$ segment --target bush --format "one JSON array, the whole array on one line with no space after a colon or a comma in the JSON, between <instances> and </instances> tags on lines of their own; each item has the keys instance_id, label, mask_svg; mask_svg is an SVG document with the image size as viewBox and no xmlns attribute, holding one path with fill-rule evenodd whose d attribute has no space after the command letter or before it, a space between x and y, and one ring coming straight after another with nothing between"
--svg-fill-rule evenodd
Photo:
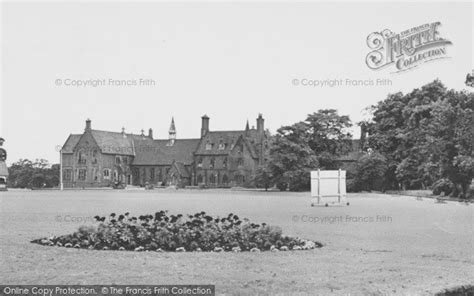
<instances>
[{"instance_id":1,"label":"bush","mask_svg":"<svg viewBox=\"0 0 474 296\"><path fill-rule=\"evenodd\" d=\"M98 227L82 226L73 234L34 240L31 242L43 245L93 249L100 250L160 251L235 251L247 251L272 250L270 251L309 249L323 246L319 243L283 235L280 227L252 223L247 219L241 220L238 216L231 213L226 217L212 217L203 212L192 215L167 215L167 211L160 211L152 215L144 215L137 217L130 217L128 213L118 216L113 213L107 218L96 216L95 218L99 223Z\"/></svg>"},{"instance_id":2,"label":"bush","mask_svg":"<svg viewBox=\"0 0 474 296\"><path fill-rule=\"evenodd\" d=\"M449 179L443 178L444 179L440 179L433 184L432 186L432 190L434 195L439 195L443 192L445 196L447 196L453 192L455 188L455 186Z\"/></svg>"},{"instance_id":3,"label":"bush","mask_svg":"<svg viewBox=\"0 0 474 296\"><path fill-rule=\"evenodd\" d=\"M357 184L355 180L355 179L346 179L346 191L349 192L357 192L361 191L357 188Z\"/></svg>"}]
</instances>

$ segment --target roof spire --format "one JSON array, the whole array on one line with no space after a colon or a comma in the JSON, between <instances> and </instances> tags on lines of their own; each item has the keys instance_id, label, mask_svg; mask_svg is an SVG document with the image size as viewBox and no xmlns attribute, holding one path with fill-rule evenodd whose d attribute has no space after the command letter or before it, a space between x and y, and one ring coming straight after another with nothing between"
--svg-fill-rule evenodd
<instances>
[{"instance_id":1,"label":"roof spire","mask_svg":"<svg viewBox=\"0 0 474 296\"><path fill-rule=\"evenodd\" d=\"M169 133L176 133L176 129L174 121L174 117L172 117L171 125L170 126Z\"/></svg>"},{"instance_id":2,"label":"roof spire","mask_svg":"<svg viewBox=\"0 0 474 296\"><path fill-rule=\"evenodd\" d=\"M245 130L248 131L249 129L249 122L247 118L246 126Z\"/></svg>"},{"instance_id":3,"label":"roof spire","mask_svg":"<svg viewBox=\"0 0 474 296\"><path fill-rule=\"evenodd\" d=\"M169 141L167 145L169 146L173 146L175 142L176 138L176 129L174 121L174 117L172 117L172 119L169 131Z\"/></svg>"}]
</instances>

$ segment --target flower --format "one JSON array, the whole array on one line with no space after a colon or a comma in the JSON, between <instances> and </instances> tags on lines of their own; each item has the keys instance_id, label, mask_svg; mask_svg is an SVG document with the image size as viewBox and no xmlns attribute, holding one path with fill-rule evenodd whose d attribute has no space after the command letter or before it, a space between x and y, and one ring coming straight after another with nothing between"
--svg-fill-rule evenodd
<instances>
[{"instance_id":1,"label":"flower","mask_svg":"<svg viewBox=\"0 0 474 296\"><path fill-rule=\"evenodd\" d=\"M200 252L204 251L222 252L229 251L236 252L246 251L257 252L269 250L273 252L293 250L307 250L323 246L317 242L282 235L281 228L268 225L264 223L260 224L252 223L246 218L241 219L233 213L223 217L213 217L202 211L192 215L179 214L167 216L167 211L159 210L153 215L148 214L130 218L129 213L117 215L113 212L106 221L105 217L95 216L95 220L101 223L97 226L82 226L74 233L57 237L53 236L31 241L38 244L100 250L156 251L160 252L169 251L182 252L191 251Z\"/></svg>"}]
</instances>

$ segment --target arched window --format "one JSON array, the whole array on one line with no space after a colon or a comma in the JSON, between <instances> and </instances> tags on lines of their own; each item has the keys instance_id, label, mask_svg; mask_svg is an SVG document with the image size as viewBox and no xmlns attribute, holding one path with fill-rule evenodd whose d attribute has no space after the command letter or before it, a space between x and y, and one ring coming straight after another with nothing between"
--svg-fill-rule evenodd
<instances>
[{"instance_id":1,"label":"arched window","mask_svg":"<svg viewBox=\"0 0 474 296\"><path fill-rule=\"evenodd\" d=\"M211 156L209 168L210 167L212 170L215 166L215 159L216 158L212 157Z\"/></svg>"},{"instance_id":2,"label":"arched window","mask_svg":"<svg viewBox=\"0 0 474 296\"><path fill-rule=\"evenodd\" d=\"M215 184L216 182L216 175L215 174L211 174L210 177L210 182L211 184Z\"/></svg>"},{"instance_id":3,"label":"arched window","mask_svg":"<svg viewBox=\"0 0 474 296\"><path fill-rule=\"evenodd\" d=\"M228 160L226 156L223 160L223 168L227 168L228 162Z\"/></svg>"},{"instance_id":4,"label":"arched window","mask_svg":"<svg viewBox=\"0 0 474 296\"><path fill-rule=\"evenodd\" d=\"M205 147L206 150L211 150L213 145L212 146L212 142L211 144L208 140Z\"/></svg>"},{"instance_id":5,"label":"arched window","mask_svg":"<svg viewBox=\"0 0 474 296\"><path fill-rule=\"evenodd\" d=\"M203 161L203 157L199 156L201 157L198 157L197 165L198 167L202 167Z\"/></svg>"},{"instance_id":6,"label":"arched window","mask_svg":"<svg viewBox=\"0 0 474 296\"><path fill-rule=\"evenodd\" d=\"M227 145L223 143L223 140L220 140L218 148L218 150L225 150L226 146Z\"/></svg>"},{"instance_id":7,"label":"arched window","mask_svg":"<svg viewBox=\"0 0 474 296\"><path fill-rule=\"evenodd\" d=\"M80 164L84 164L86 163L86 159L85 154L81 151L79 151L78 156L78 163Z\"/></svg>"}]
</instances>

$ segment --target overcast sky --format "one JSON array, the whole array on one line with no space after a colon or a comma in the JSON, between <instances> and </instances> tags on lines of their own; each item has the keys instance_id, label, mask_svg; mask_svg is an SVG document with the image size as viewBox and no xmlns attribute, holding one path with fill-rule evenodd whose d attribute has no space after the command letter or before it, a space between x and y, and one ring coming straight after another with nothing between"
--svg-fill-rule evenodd
<instances>
[{"instance_id":1,"label":"overcast sky","mask_svg":"<svg viewBox=\"0 0 474 296\"><path fill-rule=\"evenodd\" d=\"M86 118L92 119L92 128L119 132L123 126L127 132L139 133L141 129L153 128L155 137L166 138L172 115L175 120L178 138L198 138L200 131L200 117L204 114L210 116L210 130L228 130L243 129L248 118L253 126L258 113L263 113L266 127L273 133L281 126L305 119L306 115L323 108L335 108L356 122L364 117L362 109L385 98L387 94L399 91L407 92L439 77L448 88L465 89L465 76L472 71L473 3L398 3L394 4L360 3L191 3L59 3L9 3L2 3L2 78L0 135L6 139L5 147L8 151L8 164L23 158L46 158L52 163L60 160L55 146L63 144L70 133L83 133ZM446 48L450 58L423 64L410 71L393 74L394 66L374 72L366 66L365 57L370 51L365 41L370 33L387 29L397 33L416 26L441 21L440 34L454 44ZM386 85L317 87L294 85L295 81L332 79L376 81L383 78L390 82ZM70 85L74 80L105 80L105 85L78 87ZM124 86L108 86L110 80L135 80L138 85ZM140 79L149 79L151 85L140 85Z\"/></svg>"}]
</instances>

